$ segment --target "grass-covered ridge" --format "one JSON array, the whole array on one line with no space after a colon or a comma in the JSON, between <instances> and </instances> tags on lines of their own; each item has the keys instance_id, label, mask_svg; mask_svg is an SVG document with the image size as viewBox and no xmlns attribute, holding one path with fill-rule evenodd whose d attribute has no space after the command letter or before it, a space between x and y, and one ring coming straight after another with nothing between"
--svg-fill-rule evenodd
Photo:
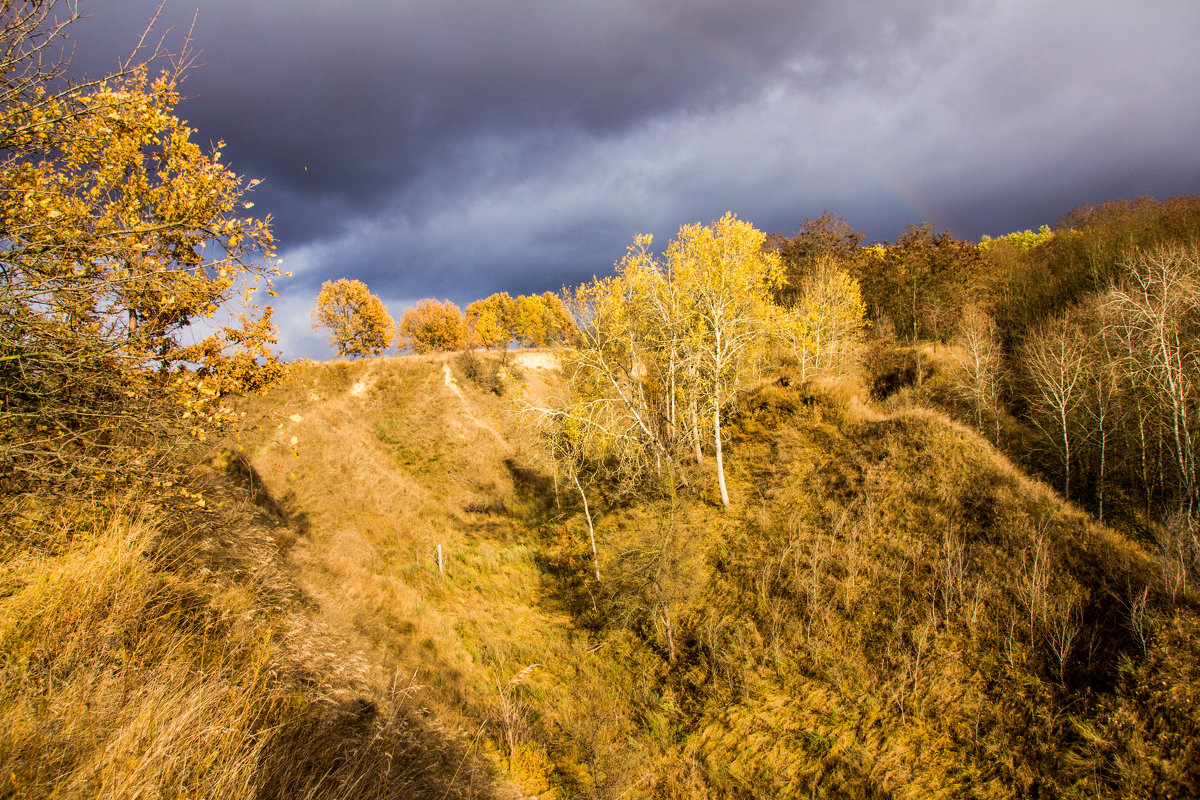
<instances>
[{"instance_id":1,"label":"grass-covered ridge","mask_svg":"<svg viewBox=\"0 0 1200 800\"><path fill-rule=\"evenodd\" d=\"M1157 555L1099 524L1014 466L979 435L936 412L904 405L887 413L858 401L850 383L802 384L785 370L741 395L730 416L727 466L732 507L722 511L706 459L652 492L597 483L593 508L602 581L596 582L579 496L560 485L515 400L542 401L563 387L553 353L502 360L491 354L294 365L289 380L249 405L241 439L195 468L191 486L207 500L203 510L187 497L168 509L25 508L27 528L43 536L6 547L0 582L0 652L6 678L0 697L4 796L126 797L150 794L249 797L1027 797L1184 796L1196 780L1197 615L1192 599L1171 600Z\"/></svg>"},{"instance_id":2,"label":"grass-covered ridge","mask_svg":"<svg viewBox=\"0 0 1200 800\"><path fill-rule=\"evenodd\" d=\"M559 797L674 796L1092 796L1177 794L1195 781L1193 699L1196 613L1168 601L1155 555L1090 519L1020 472L979 435L937 413L909 406L885 415L849 396L850 389L801 386L788 375L767 380L739 400L729 433L730 512L721 511L704 464L680 475L675 489L641 496L601 489L595 516L602 582L595 582L578 495L559 487L509 399L522 393L545 396L559 381L553 368L511 366L482 371L449 357L305 366L269 403L278 436L250 460L265 489L302 528L288 556L321 622L337 629L380 675L411 677L415 701L462 736L473 757L528 794Z\"/></svg>"},{"instance_id":3,"label":"grass-covered ridge","mask_svg":"<svg viewBox=\"0 0 1200 800\"><path fill-rule=\"evenodd\" d=\"M929 411L911 410L885 418L857 418L833 403L775 387L750 400L740 425L748 486L755 490L733 532L710 546L706 587L681 613L697 665L708 673L692 693L699 701L688 742L711 784L760 796L1030 796L1112 796L1190 787L1195 764L1177 748L1181 729L1158 727L1165 709L1189 732L1187 696L1155 690L1156 663L1182 644L1172 657L1195 660L1195 645L1172 631L1196 624L1192 610L1156 615L1166 600L1158 594L1156 563L1121 536L1098 526L1016 471L974 434Z\"/></svg>"}]
</instances>

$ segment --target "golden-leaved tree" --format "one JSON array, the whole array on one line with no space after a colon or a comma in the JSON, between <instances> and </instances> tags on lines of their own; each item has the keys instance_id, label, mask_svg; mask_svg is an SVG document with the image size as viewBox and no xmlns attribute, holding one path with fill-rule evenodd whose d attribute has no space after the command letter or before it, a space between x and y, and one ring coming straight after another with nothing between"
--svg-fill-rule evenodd
<instances>
[{"instance_id":1,"label":"golden-leaved tree","mask_svg":"<svg viewBox=\"0 0 1200 800\"><path fill-rule=\"evenodd\" d=\"M793 290L794 306L782 316L780 332L799 363L802 380L815 376L844 374L855 361L855 352L865 325L865 308L858 282L829 257L819 257Z\"/></svg>"},{"instance_id":2,"label":"golden-leaved tree","mask_svg":"<svg viewBox=\"0 0 1200 800\"><path fill-rule=\"evenodd\" d=\"M232 173L221 161L220 146L208 152L192 140L195 131L175 115L179 82L190 61L186 54L171 59L143 46L106 78L81 82L72 78L62 57L67 27L79 16L73 3L43 2L5 2L0 8L0 328L0 472L5 491L21 493L48 481L61 487L139 481L154 473L180 432L200 439L231 418L227 395L269 382L279 371L269 310L252 305L253 294L278 274L268 220L249 215L244 193L255 184ZM166 65L155 77L154 64Z\"/></svg>"},{"instance_id":3,"label":"golden-leaved tree","mask_svg":"<svg viewBox=\"0 0 1200 800\"><path fill-rule=\"evenodd\" d=\"M521 295L514 299L505 291L473 302L466 307L466 319L471 330L471 345L502 350L512 344L525 347L541 347L577 343L578 333L570 314L559 297L550 291L539 295Z\"/></svg>"},{"instance_id":4,"label":"golden-leaved tree","mask_svg":"<svg viewBox=\"0 0 1200 800\"><path fill-rule=\"evenodd\" d=\"M747 379L755 375L765 356L778 313L771 294L783 283L782 265L778 253L763 248L767 236L748 223L729 213L707 226L696 224L684 226L666 251L671 281L679 285L686 317L692 324L684 334L688 349L697 353L697 392L712 415L714 451L722 505L730 506L724 471L721 426L721 414Z\"/></svg>"},{"instance_id":5,"label":"golden-leaved tree","mask_svg":"<svg viewBox=\"0 0 1200 800\"><path fill-rule=\"evenodd\" d=\"M471 343L477 347L504 349L513 340L512 324L515 302L507 292L493 294L469 304L466 309L466 319L471 330Z\"/></svg>"},{"instance_id":6,"label":"golden-leaved tree","mask_svg":"<svg viewBox=\"0 0 1200 800\"><path fill-rule=\"evenodd\" d=\"M758 372L779 327L780 310L771 297L783 279L779 254L764 248L765 235L731 213L708 225L684 225L661 258L652 253L650 236L636 237L613 277L595 280L566 294L580 342L565 354L574 397L559 409L543 410L543 416L570 422L590 431L587 440L598 453L619 452L618 471L623 475L661 474L677 462L690 447L700 459L703 439L711 443L716 460L718 488L723 505L729 506L723 460L722 416L740 388ZM595 468L604 468L603 460L591 459Z\"/></svg>"},{"instance_id":7,"label":"golden-leaved tree","mask_svg":"<svg viewBox=\"0 0 1200 800\"><path fill-rule=\"evenodd\" d=\"M328 331L330 343L340 356L377 356L391 347L395 333L395 323L380 299L361 281L345 279L324 282L317 299L317 306L312 313L314 329L322 327Z\"/></svg>"},{"instance_id":8,"label":"golden-leaved tree","mask_svg":"<svg viewBox=\"0 0 1200 800\"><path fill-rule=\"evenodd\" d=\"M405 312L398 327L400 345L418 353L444 352L463 349L469 344L470 332L465 317L457 305L448 300L441 302L431 298L422 300L414 307Z\"/></svg>"}]
</instances>

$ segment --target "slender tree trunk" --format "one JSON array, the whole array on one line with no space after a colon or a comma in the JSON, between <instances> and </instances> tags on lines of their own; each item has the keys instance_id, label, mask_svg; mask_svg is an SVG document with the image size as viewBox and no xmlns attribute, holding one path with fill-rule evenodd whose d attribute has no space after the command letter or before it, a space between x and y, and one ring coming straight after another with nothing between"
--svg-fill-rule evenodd
<instances>
[{"instance_id":1,"label":"slender tree trunk","mask_svg":"<svg viewBox=\"0 0 1200 800\"><path fill-rule=\"evenodd\" d=\"M691 405L692 427L695 458L698 465L703 464L703 459L702 444L700 430L698 408L698 402L693 398Z\"/></svg>"},{"instance_id":2,"label":"slender tree trunk","mask_svg":"<svg viewBox=\"0 0 1200 800\"><path fill-rule=\"evenodd\" d=\"M1169 351L1165 323L1159 323L1158 338L1158 348L1171 402L1172 422L1172 431L1175 444L1174 461L1180 477L1182 491L1179 500L1179 508L1190 516L1193 499L1192 492L1192 476L1189 462L1191 451L1190 433L1187 429L1186 400L1178 389L1177 372L1179 343L1177 334L1173 353Z\"/></svg>"},{"instance_id":3,"label":"slender tree trunk","mask_svg":"<svg viewBox=\"0 0 1200 800\"><path fill-rule=\"evenodd\" d=\"M561 503L558 476L558 468L557 459L555 459L553 463L554 465L552 470L554 495L556 508L561 509Z\"/></svg>"},{"instance_id":4,"label":"slender tree trunk","mask_svg":"<svg viewBox=\"0 0 1200 800\"><path fill-rule=\"evenodd\" d=\"M912 294L912 306L911 310L912 316L912 345L916 371L916 381L918 386L923 385L923 373L920 355L917 347L918 335L917 294L917 285L914 279Z\"/></svg>"},{"instance_id":5,"label":"slender tree trunk","mask_svg":"<svg viewBox=\"0 0 1200 800\"><path fill-rule=\"evenodd\" d=\"M915 279L913 283L911 308L912 324L912 332L911 337L913 346L915 347L918 339L917 295L917 288Z\"/></svg>"},{"instance_id":6,"label":"slender tree trunk","mask_svg":"<svg viewBox=\"0 0 1200 800\"><path fill-rule=\"evenodd\" d=\"M1065 404L1060 408L1060 423L1062 427L1062 439L1064 447L1064 478L1063 491L1064 499L1070 500L1070 461L1071 457L1069 440L1068 425L1068 421L1066 415L1066 409Z\"/></svg>"},{"instance_id":7,"label":"slender tree trunk","mask_svg":"<svg viewBox=\"0 0 1200 800\"><path fill-rule=\"evenodd\" d=\"M595 575L598 584L601 580L600 572L598 564L598 556L594 533L594 526L585 492L579 480L577 475L573 474L574 482L580 494L584 507L589 533L589 537L593 558Z\"/></svg>"},{"instance_id":8,"label":"slender tree trunk","mask_svg":"<svg viewBox=\"0 0 1200 800\"><path fill-rule=\"evenodd\" d=\"M823 322L818 322L815 329L815 337L813 359L813 368L814 376L819 375L823 366L822 361L823 350L822 349L822 342Z\"/></svg>"},{"instance_id":9,"label":"slender tree trunk","mask_svg":"<svg viewBox=\"0 0 1200 800\"><path fill-rule=\"evenodd\" d=\"M1192 437L1192 424L1188 417L1189 407L1186 391L1187 379L1186 369L1182 357L1184 348L1177 330L1174 335L1174 364L1178 377L1177 383L1179 396L1176 404L1180 421L1179 426L1182 432L1182 452L1180 462L1184 491L1186 495L1186 518L1192 519L1197 499L1196 462L1196 453L1194 441Z\"/></svg>"},{"instance_id":10,"label":"slender tree trunk","mask_svg":"<svg viewBox=\"0 0 1200 800\"><path fill-rule=\"evenodd\" d=\"M669 392L670 390L669 409L669 424L671 444L671 450L673 457L678 453L678 440L676 410L676 372L674 346L672 346L669 369L670 381Z\"/></svg>"},{"instance_id":11,"label":"slender tree trunk","mask_svg":"<svg viewBox=\"0 0 1200 800\"><path fill-rule=\"evenodd\" d=\"M980 359L977 354L974 358L975 380L975 392L976 430L982 433L983 408L986 402L986 389Z\"/></svg>"},{"instance_id":12,"label":"slender tree trunk","mask_svg":"<svg viewBox=\"0 0 1200 800\"><path fill-rule=\"evenodd\" d=\"M1148 449L1145 426L1146 419L1142 412L1141 403L1139 399L1136 409L1138 424L1141 476L1145 499L1145 512L1149 517L1152 505L1152 487L1149 477L1149 469L1147 457Z\"/></svg>"},{"instance_id":13,"label":"slender tree trunk","mask_svg":"<svg viewBox=\"0 0 1200 800\"><path fill-rule=\"evenodd\" d=\"M1102 412L1100 419L1100 453L1098 501L1098 519L1102 523L1104 519L1104 501L1106 470L1106 457L1107 431L1104 424L1104 416Z\"/></svg>"},{"instance_id":14,"label":"slender tree trunk","mask_svg":"<svg viewBox=\"0 0 1200 800\"><path fill-rule=\"evenodd\" d=\"M720 409L719 404L714 398L714 430L715 456L721 500L724 508L728 509L730 504L723 467L723 456L720 421Z\"/></svg>"},{"instance_id":15,"label":"slender tree trunk","mask_svg":"<svg viewBox=\"0 0 1200 800\"><path fill-rule=\"evenodd\" d=\"M668 655L669 663L674 664L677 658L675 642L669 608L664 607L662 613L667 640L668 648Z\"/></svg>"}]
</instances>

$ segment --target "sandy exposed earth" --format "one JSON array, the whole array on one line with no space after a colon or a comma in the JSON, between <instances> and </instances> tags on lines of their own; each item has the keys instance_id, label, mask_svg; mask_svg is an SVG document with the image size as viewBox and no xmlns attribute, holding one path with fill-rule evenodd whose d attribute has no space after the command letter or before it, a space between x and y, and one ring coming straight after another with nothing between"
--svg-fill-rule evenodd
<instances>
[{"instance_id":1,"label":"sandy exposed earth","mask_svg":"<svg viewBox=\"0 0 1200 800\"><path fill-rule=\"evenodd\" d=\"M561 365L557 355L553 352L542 350L528 350L526 351L517 351L513 356L513 361L521 367L539 369L559 369Z\"/></svg>"}]
</instances>

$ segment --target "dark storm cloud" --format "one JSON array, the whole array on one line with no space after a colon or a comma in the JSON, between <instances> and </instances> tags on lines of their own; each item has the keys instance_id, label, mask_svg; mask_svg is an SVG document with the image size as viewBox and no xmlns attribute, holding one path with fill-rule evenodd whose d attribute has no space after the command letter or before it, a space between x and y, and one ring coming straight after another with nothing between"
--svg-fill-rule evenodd
<instances>
[{"instance_id":1,"label":"dark storm cloud","mask_svg":"<svg viewBox=\"0 0 1200 800\"><path fill-rule=\"evenodd\" d=\"M184 87L190 98L183 107L190 121L232 143L230 154L242 171L268 178L262 193L280 212L278 221L285 238L298 240L325 233L343 218L306 206L336 198L351 210L369 212L430 171L451 182L460 146L482 136L522 137L531 132L578 130L599 136L619 133L647 118L684 109L702 111L749 97L800 46L819 56L821 81L870 61L867 56L889 42L911 41L923 13L872 11L869 24L858 24L853 2L834 16L825 11L838 4L758 3L752 7L718 2L499 2L349 3L218 0L194 9L184 2L169 2L157 29L175 28L167 43L178 46L195 17L194 45L204 52ZM113 0L111 7L84 6L93 16L78 28L80 60L95 70L132 45L136 31L153 14L157 0Z\"/></svg>"},{"instance_id":2,"label":"dark storm cloud","mask_svg":"<svg viewBox=\"0 0 1200 800\"><path fill-rule=\"evenodd\" d=\"M239 172L266 179L255 195L256 209L273 213L287 267L298 273L278 313L289 353L318 353L303 318L322 279L362 277L398 311L428 294L464 302L496 290L524 292L557 288L609 269L635 231L652 232L661 245L684 222L713 219L730 208L767 230L786 230L830 207L876 239L894 238L907 223L928 219L970 238L1050 222L1077 204L1140 194L1169 195L1200 190L1200 155L1192 142L1200 119L1200 65L1190 39L1200 27L1200 5L1189 0L1058 0L780 2L520 0L509 2L356 2L207 0L196 14L195 45L204 52L187 81L181 111L206 139L226 139L225 157ZM151 0L108 0L83 6L95 16L77 27L77 65L99 72L129 47L156 4ZM172 0L159 27L176 26L167 43L178 46L195 6Z\"/></svg>"},{"instance_id":3,"label":"dark storm cloud","mask_svg":"<svg viewBox=\"0 0 1200 800\"><path fill-rule=\"evenodd\" d=\"M413 180L457 142L481 134L511 134L563 125L599 133L621 129L649 113L738 94L749 75L730 67L760 68L770 53L758 53L756 29L738 30L727 13L711 11L695 23L696 31L666 29L679 14L617 11L615 5L592 3L395 3L209 2L198 10L195 37L203 65L187 81L189 116L217 130L286 191L344 194L365 203ZM131 38L133 25L151 15L153 2L124 2L119 16L99 7L79 35L108 43ZM184 31L193 11L175 3L165 11L163 23ZM723 39L709 43L700 39L717 22ZM781 15L778 11L764 19L751 17L760 27Z\"/></svg>"}]
</instances>

